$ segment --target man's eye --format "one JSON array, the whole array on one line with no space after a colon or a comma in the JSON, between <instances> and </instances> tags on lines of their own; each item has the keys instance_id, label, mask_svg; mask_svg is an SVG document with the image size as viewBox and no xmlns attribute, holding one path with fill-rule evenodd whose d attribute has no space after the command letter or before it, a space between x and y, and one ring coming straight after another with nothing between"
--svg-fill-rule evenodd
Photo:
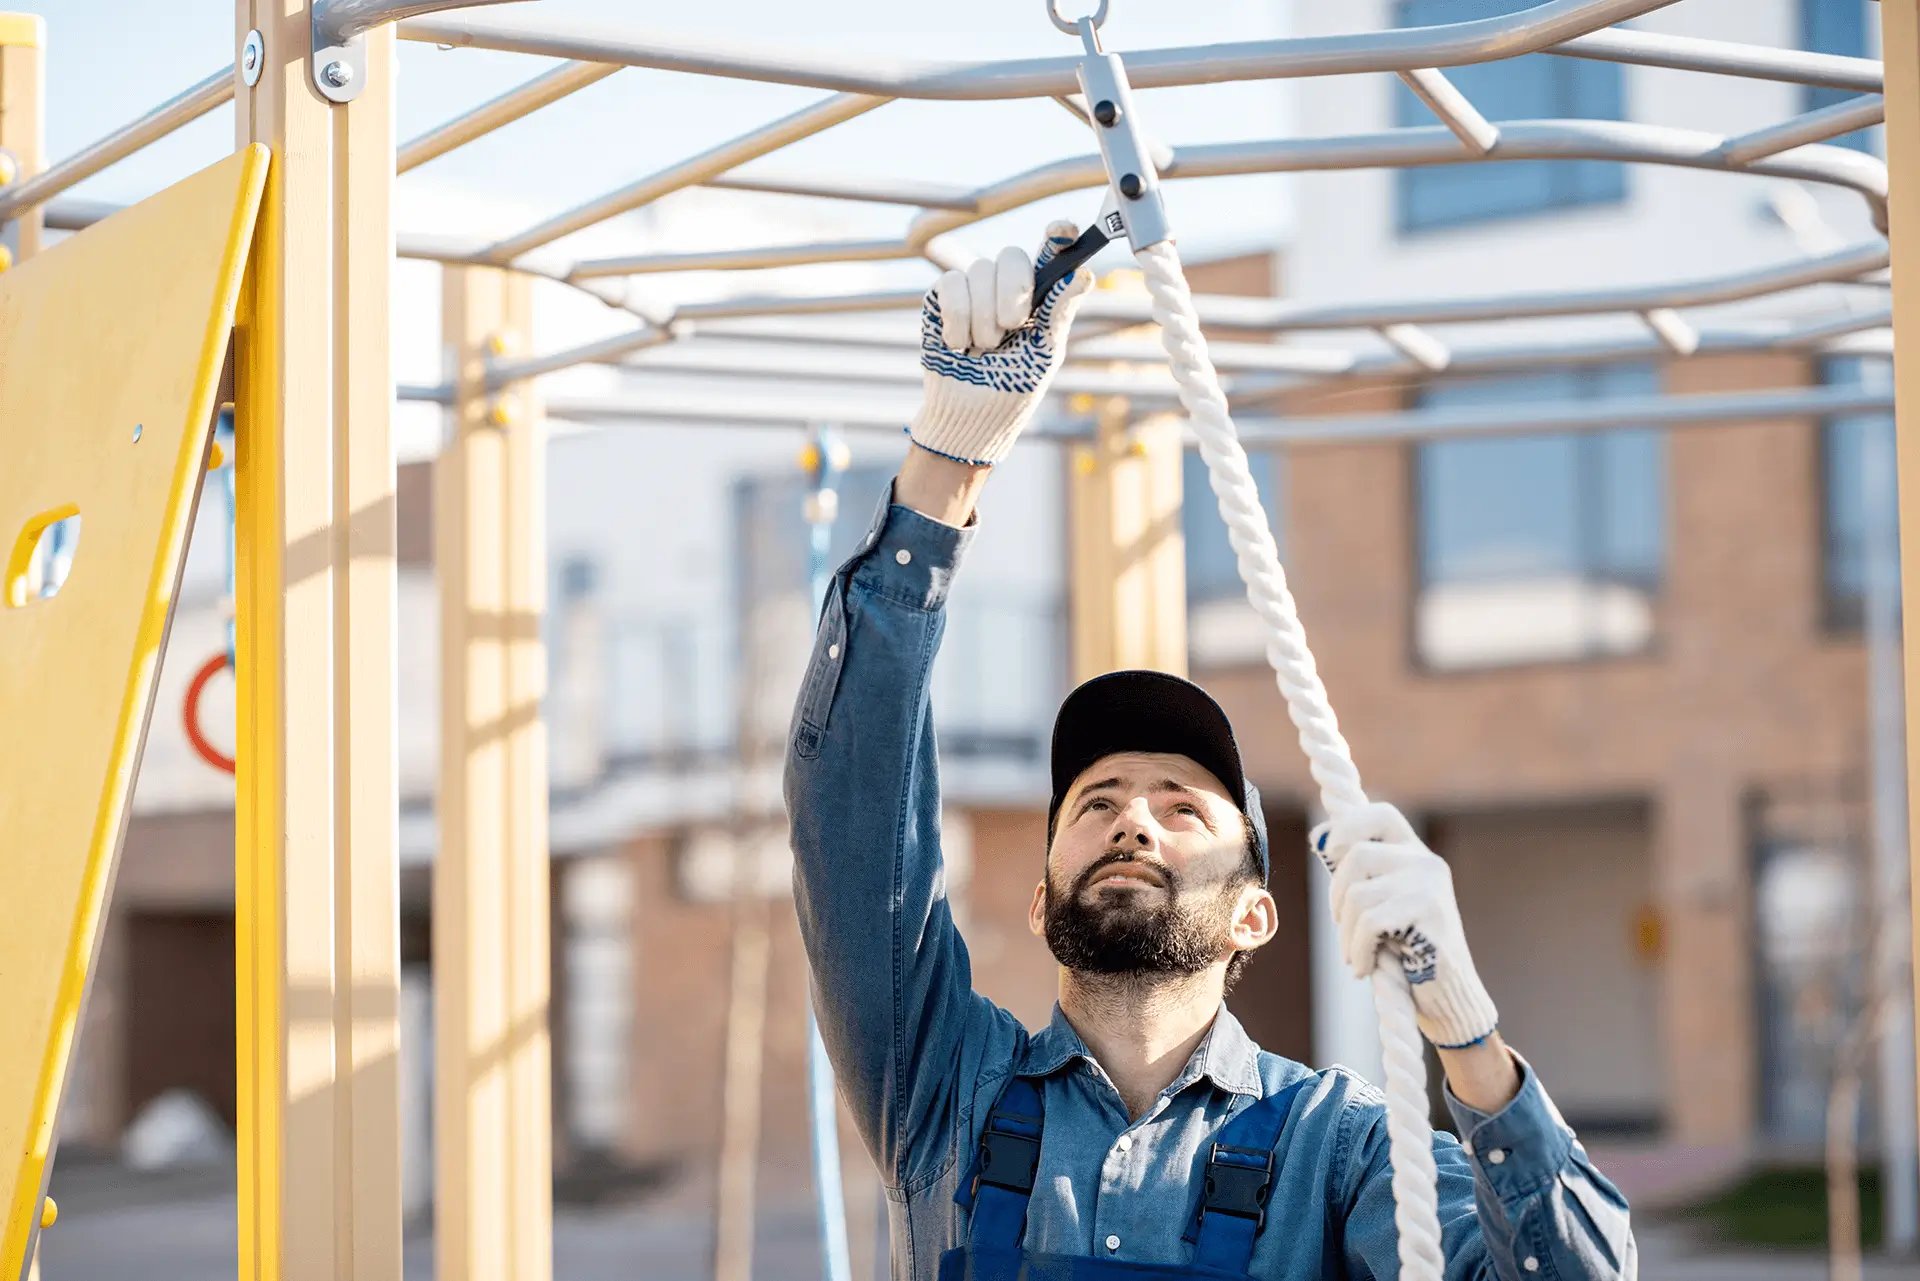
<instances>
[{"instance_id":1,"label":"man's eye","mask_svg":"<svg viewBox=\"0 0 1920 1281\"><path fill-rule=\"evenodd\" d=\"M1086 812L1092 812L1099 809L1112 809L1111 802L1103 798L1097 798L1088 802L1086 808Z\"/></svg>"},{"instance_id":2,"label":"man's eye","mask_svg":"<svg viewBox=\"0 0 1920 1281\"><path fill-rule=\"evenodd\" d=\"M1199 811L1197 807L1189 803L1178 803L1173 808L1173 812L1177 814L1183 814L1198 817Z\"/></svg>"}]
</instances>

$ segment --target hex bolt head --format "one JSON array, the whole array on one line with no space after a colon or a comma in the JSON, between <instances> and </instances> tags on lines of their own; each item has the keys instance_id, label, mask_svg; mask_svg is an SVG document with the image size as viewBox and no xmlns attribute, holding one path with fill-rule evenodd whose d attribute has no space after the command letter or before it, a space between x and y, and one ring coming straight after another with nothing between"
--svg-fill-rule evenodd
<instances>
[{"instance_id":1,"label":"hex bolt head","mask_svg":"<svg viewBox=\"0 0 1920 1281\"><path fill-rule=\"evenodd\" d=\"M344 88L352 82L354 75L352 67L344 61L335 61L327 63L321 73L327 84L335 88Z\"/></svg>"},{"instance_id":2,"label":"hex bolt head","mask_svg":"<svg viewBox=\"0 0 1920 1281\"><path fill-rule=\"evenodd\" d=\"M1101 125L1105 127L1112 127L1120 120L1121 112L1113 101L1103 99L1094 106L1093 113L1094 119Z\"/></svg>"},{"instance_id":3,"label":"hex bolt head","mask_svg":"<svg viewBox=\"0 0 1920 1281\"><path fill-rule=\"evenodd\" d=\"M1129 199L1138 199L1144 191L1144 184L1138 174L1129 173L1122 176L1119 183L1119 189L1122 195Z\"/></svg>"}]
</instances>

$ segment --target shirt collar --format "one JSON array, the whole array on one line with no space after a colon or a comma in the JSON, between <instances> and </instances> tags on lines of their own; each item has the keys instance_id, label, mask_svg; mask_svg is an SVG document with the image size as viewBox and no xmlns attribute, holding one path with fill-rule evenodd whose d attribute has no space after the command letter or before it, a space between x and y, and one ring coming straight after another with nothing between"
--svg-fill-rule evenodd
<instances>
[{"instance_id":1,"label":"shirt collar","mask_svg":"<svg viewBox=\"0 0 1920 1281\"><path fill-rule=\"evenodd\" d=\"M1263 1090L1258 1068L1258 1049L1237 1019L1222 1005L1208 1034L1194 1050L1188 1062L1169 1089L1175 1092L1201 1077L1230 1092L1259 1098ZM1050 1075L1076 1059L1097 1062L1056 1002L1049 1025L1030 1038L1015 1074L1036 1078Z\"/></svg>"}]
</instances>

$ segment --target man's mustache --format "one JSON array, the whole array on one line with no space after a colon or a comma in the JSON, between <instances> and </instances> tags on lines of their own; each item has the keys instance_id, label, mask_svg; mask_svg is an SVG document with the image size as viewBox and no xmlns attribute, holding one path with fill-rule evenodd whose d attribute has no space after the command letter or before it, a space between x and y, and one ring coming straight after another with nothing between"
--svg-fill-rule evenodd
<instances>
[{"instance_id":1,"label":"man's mustache","mask_svg":"<svg viewBox=\"0 0 1920 1281\"><path fill-rule=\"evenodd\" d=\"M1157 858L1124 849L1114 849L1105 854L1077 877L1070 896L1076 898L1090 886L1093 880L1112 867L1122 864L1136 864L1155 873L1170 892L1176 889L1176 877L1171 867Z\"/></svg>"}]
</instances>

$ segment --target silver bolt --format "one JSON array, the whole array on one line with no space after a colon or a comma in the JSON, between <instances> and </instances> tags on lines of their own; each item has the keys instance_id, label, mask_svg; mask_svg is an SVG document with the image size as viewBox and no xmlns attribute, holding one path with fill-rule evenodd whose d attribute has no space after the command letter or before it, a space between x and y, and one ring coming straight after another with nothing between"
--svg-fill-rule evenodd
<instances>
[{"instance_id":1,"label":"silver bolt","mask_svg":"<svg viewBox=\"0 0 1920 1281\"><path fill-rule=\"evenodd\" d=\"M352 82L354 74L352 67L343 61L332 61L323 68L322 74L327 84L335 88L344 88Z\"/></svg>"},{"instance_id":2,"label":"silver bolt","mask_svg":"<svg viewBox=\"0 0 1920 1281\"><path fill-rule=\"evenodd\" d=\"M241 57L241 66L244 82L250 87L257 84L262 68L264 56L264 42L259 30L250 30L246 36Z\"/></svg>"}]
</instances>

